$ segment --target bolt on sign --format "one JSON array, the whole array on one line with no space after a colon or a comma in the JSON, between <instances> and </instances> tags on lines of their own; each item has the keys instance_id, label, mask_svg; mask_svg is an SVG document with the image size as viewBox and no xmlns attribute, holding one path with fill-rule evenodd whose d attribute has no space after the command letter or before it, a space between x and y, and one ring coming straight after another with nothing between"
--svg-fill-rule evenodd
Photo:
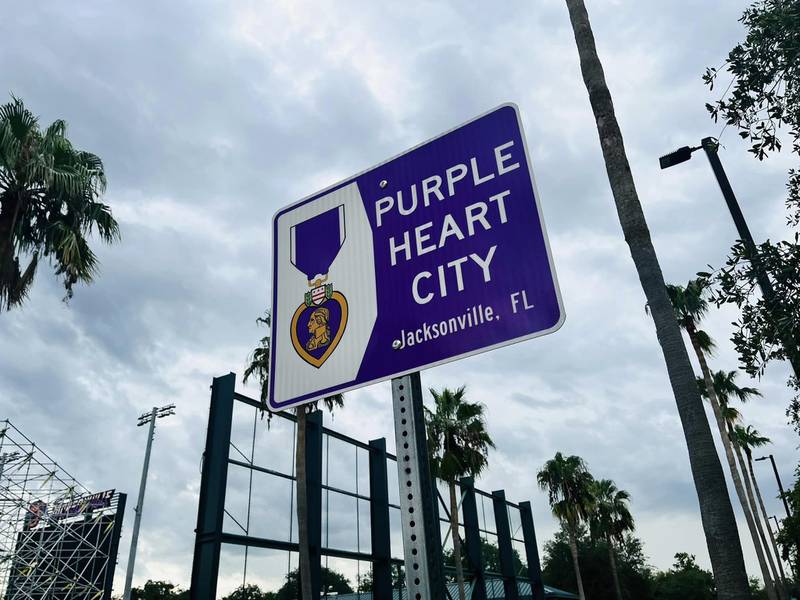
<instances>
[{"instance_id":1,"label":"bolt on sign","mask_svg":"<svg viewBox=\"0 0 800 600\"><path fill-rule=\"evenodd\" d=\"M553 332L561 326L565 316L517 106L508 103L355 176L278 211L273 220L272 345L268 401L271 410L283 410L335 394Z\"/></svg>"}]
</instances>

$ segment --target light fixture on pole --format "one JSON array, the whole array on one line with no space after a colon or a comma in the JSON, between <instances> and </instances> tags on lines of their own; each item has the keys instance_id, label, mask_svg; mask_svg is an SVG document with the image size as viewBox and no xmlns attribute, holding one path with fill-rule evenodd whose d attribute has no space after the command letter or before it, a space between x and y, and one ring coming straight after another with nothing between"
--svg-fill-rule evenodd
<instances>
[{"instance_id":1,"label":"light fixture on pole","mask_svg":"<svg viewBox=\"0 0 800 600\"><path fill-rule=\"evenodd\" d=\"M784 489L779 475L773 455L769 454L768 456L763 456L755 459L755 461L763 461L769 459L771 463L781 498L783 502L787 517L791 517L791 514ZM800 553L800 539L796 539L795 544L796 550ZM779 532L780 528L777 524L777 518L776 521L776 527Z\"/></svg>"},{"instance_id":2,"label":"light fixture on pole","mask_svg":"<svg viewBox=\"0 0 800 600\"><path fill-rule=\"evenodd\" d=\"M779 521L775 515L773 515L768 518L772 519L775 524L776 532L779 533L781 532Z\"/></svg>"},{"instance_id":3,"label":"light fixture on pole","mask_svg":"<svg viewBox=\"0 0 800 600\"><path fill-rule=\"evenodd\" d=\"M779 325L783 320L780 307L771 281L760 257L750 231L723 167L719 157L719 142L716 138L706 137L701 140L701 145L696 147L685 146L661 157L659 161L662 170L688 161L696 150L704 149L736 227L740 239L744 244L746 256L752 264L755 277L763 296L773 324L793 370L795 377L800 378L800 356L796 342L790 332L780 332Z\"/></svg>"},{"instance_id":4,"label":"light fixture on pole","mask_svg":"<svg viewBox=\"0 0 800 600\"><path fill-rule=\"evenodd\" d=\"M152 444L154 437L156 419L163 418L175 414L175 404L170 404L160 407L153 407L151 411L139 416L137 426L149 425L149 430L137 504L135 511L135 517L132 535L129 558L127 568L123 600L130 600L133 574L144 498Z\"/></svg>"},{"instance_id":5,"label":"light fixture on pole","mask_svg":"<svg viewBox=\"0 0 800 600\"><path fill-rule=\"evenodd\" d=\"M773 470L776 480L780 494L780 496L783 502L787 517L790 517L791 515L789 507L778 471L776 465L774 458L772 454L768 455L757 458L755 458L755 461L763 461L769 459L771 462Z\"/></svg>"}]
</instances>

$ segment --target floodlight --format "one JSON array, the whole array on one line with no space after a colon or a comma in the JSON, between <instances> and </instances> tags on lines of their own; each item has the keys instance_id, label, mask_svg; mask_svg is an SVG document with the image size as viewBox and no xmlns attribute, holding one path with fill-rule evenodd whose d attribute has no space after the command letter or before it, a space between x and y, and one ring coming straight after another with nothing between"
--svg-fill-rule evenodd
<instances>
[{"instance_id":1,"label":"floodlight","mask_svg":"<svg viewBox=\"0 0 800 600\"><path fill-rule=\"evenodd\" d=\"M137 545L146 485L150 457L157 419L175 414L175 403L159 407L153 407L149 412L141 414L136 426L149 425L150 429L147 439L144 462L137 505L134 510L135 514L133 530L123 596L124 600L130 600L131 596L133 571L136 557Z\"/></svg>"},{"instance_id":2,"label":"floodlight","mask_svg":"<svg viewBox=\"0 0 800 600\"><path fill-rule=\"evenodd\" d=\"M660 166L662 170L687 161L690 160L692 153L700 147L693 148L688 146L684 146L674 151L659 158Z\"/></svg>"}]
</instances>

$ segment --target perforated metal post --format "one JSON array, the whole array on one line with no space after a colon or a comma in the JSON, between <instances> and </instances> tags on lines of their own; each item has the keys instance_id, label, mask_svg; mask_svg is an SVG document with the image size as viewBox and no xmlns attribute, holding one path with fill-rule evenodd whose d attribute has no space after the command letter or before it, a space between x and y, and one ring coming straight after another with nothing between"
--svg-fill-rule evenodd
<instances>
[{"instance_id":1,"label":"perforated metal post","mask_svg":"<svg viewBox=\"0 0 800 600\"><path fill-rule=\"evenodd\" d=\"M306 483L308 514L308 538L311 567L311 576L312 600L318 600L321 595L322 587L321 566L322 544L322 477L323 423L322 412L318 410L307 415L306 428Z\"/></svg>"},{"instance_id":2,"label":"perforated metal post","mask_svg":"<svg viewBox=\"0 0 800 600\"><path fill-rule=\"evenodd\" d=\"M400 497L401 517L408 600L439 600L445 597L439 524L435 509L435 492L429 467L423 408L421 383L419 373L414 373L392 380L392 387Z\"/></svg>"}]
</instances>

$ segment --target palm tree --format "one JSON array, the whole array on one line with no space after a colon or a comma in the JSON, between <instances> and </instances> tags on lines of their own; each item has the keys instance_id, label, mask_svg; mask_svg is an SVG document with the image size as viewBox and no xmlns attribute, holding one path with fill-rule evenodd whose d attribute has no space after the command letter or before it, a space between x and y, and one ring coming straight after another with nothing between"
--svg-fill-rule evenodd
<instances>
[{"instance_id":1,"label":"palm tree","mask_svg":"<svg viewBox=\"0 0 800 600\"><path fill-rule=\"evenodd\" d=\"M253 378L258 382L260 391L260 399L266 411L267 406L269 365L270 360L271 342L269 333L260 339L259 344L253 351L248 358L248 364L244 372L243 379L244 383ZM269 311L265 311L264 316L256 319L256 325L266 327L268 331L271 325L271 315Z\"/></svg>"},{"instance_id":2,"label":"palm tree","mask_svg":"<svg viewBox=\"0 0 800 600\"><path fill-rule=\"evenodd\" d=\"M580 570L577 542L579 528L582 522L587 521L593 513L595 502L593 492L594 480L582 458L573 455L565 457L558 451L552 459L548 460L537 475L537 481L541 489L547 492L553 515L558 519L567 532L580 600L586 599Z\"/></svg>"},{"instance_id":3,"label":"palm tree","mask_svg":"<svg viewBox=\"0 0 800 600\"><path fill-rule=\"evenodd\" d=\"M750 594L738 532L722 469L695 382L691 364L666 292L663 276L634 183L612 101L597 52L584 0L566 0L580 59L580 66L595 118L605 163L621 226L656 326L656 334L660 344L686 439L692 473L699 501L702 521L720 600L749 600Z\"/></svg>"},{"instance_id":4,"label":"palm tree","mask_svg":"<svg viewBox=\"0 0 800 600\"><path fill-rule=\"evenodd\" d=\"M741 413L730 404L731 399L735 398L744 403L753 397L762 395L757 389L745 386L738 386L736 382L737 371L716 371L711 377L714 394L720 406L726 428L726 434L725 439L735 454L742 476L749 510L745 513L751 519L758 537L753 539L757 553L761 550L769 570L770 584L775 584L778 594L782 597L786 596L784 589L776 584L780 579L765 535L748 473L735 431L735 427L741 419ZM773 585L768 585L765 577L765 586L769 596ZM704 381L700 391L708 397Z\"/></svg>"},{"instance_id":5,"label":"palm tree","mask_svg":"<svg viewBox=\"0 0 800 600\"><path fill-rule=\"evenodd\" d=\"M93 154L76 149L66 137L66 123L58 119L42 132L37 119L20 100L12 97L12 101L0 107L0 312L22 304L30 290L39 261L46 260L52 264L57 275L63 278L67 298L72 297L74 283L92 281L98 266L97 258L90 248L87 237L96 231L104 242L111 243L119 238L119 228L109 207L98 200L105 191L106 179L101 159Z\"/></svg>"},{"instance_id":6,"label":"palm tree","mask_svg":"<svg viewBox=\"0 0 800 600\"><path fill-rule=\"evenodd\" d=\"M589 518L590 531L593 538L603 538L607 543L609 558L617 599L622 600L622 593L618 573L614 549L614 542L623 542L625 534L634 530L634 521L628 506L630 499L630 495L627 491L618 489L612 480L605 479L593 481L594 509Z\"/></svg>"},{"instance_id":7,"label":"palm tree","mask_svg":"<svg viewBox=\"0 0 800 600\"><path fill-rule=\"evenodd\" d=\"M714 384L714 378L708 365L706 356L713 348L713 343L710 337L697 326L708 310L708 303L704 296L707 286L703 279L693 279L685 286L669 284L666 289L680 327L686 331L696 355L702 374L702 379L697 379L698 390L707 397L712 408L719 434L725 453L735 490L743 511L753 543L770 600L777 600L771 584L771 577L760 541L756 521L751 511L736 461L733 444L728 433L728 424L723 413L723 403L718 399L717 388ZM725 401L724 406L729 406Z\"/></svg>"},{"instance_id":8,"label":"palm tree","mask_svg":"<svg viewBox=\"0 0 800 600\"><path fill-rule=\"evenodd\" d=\"M786 579L780 554L776 540L769 521L769 516L766 510L753 468L752 448L760 448L772 442L769 438L761 435L758 431L751 426L742 427L741 425L734 426L734 434L736 442L744 451L747 459L748 469L750 479L754 488L763 519L770 539L781 581L785 591Z\"/></svg>"},{"instance_id":9,"label":"palm tree","mask_svg":"<svg viewBox=\"0 0 800 600\"><path fill-rule=\"evenodd\" d=\"M466 599L461 552L461 542L459 534L458 505L456 482L463 477L477 477L488 465L488 450L495 447L486 429L484 412L485 408L482 404L466 401L465 396L465 387L463 386L454 391L445 388L440 392L430 389L434 402L434 411L425 408L427 434L432 475L441 479L448 484L450 495L450 524L453 541L453 549L460 600Z\"/></svg>"},{"instance_id":10,"label":"palm tree","mask_svg":"<svg viewBox=\"0 0 800 600\"><path fill-rule=\"evenodd\" d=\"M311 569L308 516L306 459L307 415L317 409L319 403L313 402L295 409L297 420L297 432L295 454L295 474L297 489L297 504L299 573L301 598L312 598ZM245 383L254 377L260 388L260 396L266 411L266 400L268 392L269 365L271 341L269 335L265 335L248 358L249 363L245 370L243 379ZM329 412L333 413L334 409L343 407L343 394L337 394L323 399L323 404ZM271 316L268 310L264 316L257 318L257 324L270 327Z\"/></svg>"}]
</instances>

